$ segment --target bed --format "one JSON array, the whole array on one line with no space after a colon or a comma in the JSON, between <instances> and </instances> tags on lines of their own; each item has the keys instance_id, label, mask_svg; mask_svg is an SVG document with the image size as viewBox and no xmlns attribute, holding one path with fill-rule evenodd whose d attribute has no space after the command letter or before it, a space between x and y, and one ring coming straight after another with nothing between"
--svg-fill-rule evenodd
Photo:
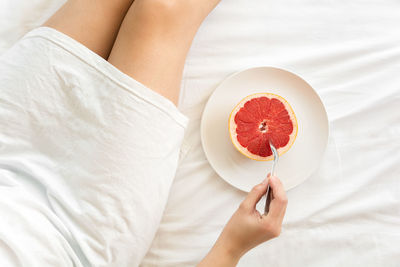
<instances>
[{"instance_id":1,"label":"bed","mask_svg":"<svg viewBox=\"0 0 400 267\"><path fill-rule=\"evenodd\" d=\"M217 175L208 162L201 147L200 124L202 112L209 96L223 79L238 71L257 66L272 66L287 69L300 75L314 87L324 102L330 122L330 134L326 152L317 171L303 183L288 192L289 203L281 236L252 250L241 259L239 266L400 266L400 34L400 2L395 0L346 1L316 0L251 1L241 0L224 0L209 16L198 32L185 65L179 108L190 120L185 136L179 166L162 220L152 245L140 266L194 266L208 251L227 221L246 194L232 187ZM31 29L38 26L54 13L64 1L57 0L15 1L3 0L0 10L0 54Z\"/></svg>"}]
</instances>

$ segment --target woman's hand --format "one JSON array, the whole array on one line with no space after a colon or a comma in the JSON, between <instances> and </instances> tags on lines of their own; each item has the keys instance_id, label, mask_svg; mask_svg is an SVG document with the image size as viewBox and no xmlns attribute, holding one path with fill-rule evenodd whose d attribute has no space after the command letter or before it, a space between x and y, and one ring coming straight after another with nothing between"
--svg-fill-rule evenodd
<instances>
[{"instance_id":1,"label":"woman's hand","mask_svg":"<svg viewBox=\"0 0 400 267\"><path fill-rule=\"evenodd\" d=\"M209 253L198 266L236 266L241 256L254 247L266 241L279 236L281 231L281 227L287 204L287 199L285 191L281 182L277 177L270 177L262 183L255 186L240 205L238 209L233 215L227 224L213 247ZM268 215L261 215L256 209L256 205L261 198L266 192L268 182L273 194Z\"/></svg>"}]
</instances>

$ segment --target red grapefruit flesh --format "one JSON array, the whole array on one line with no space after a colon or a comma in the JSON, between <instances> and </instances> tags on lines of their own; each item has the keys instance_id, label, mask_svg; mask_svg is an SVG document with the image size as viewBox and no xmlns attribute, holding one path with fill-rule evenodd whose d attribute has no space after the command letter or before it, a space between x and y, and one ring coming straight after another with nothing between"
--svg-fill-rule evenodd
<instances>
[{"instance_id":1,"label":"red grapefruit flesh","mask_svg":"<svg viewBox=\"0 0 400 267\"><path fill-rule=\"evenodd\" d=\"M248 96L239 102L232 112L229 119L229 129L231 140L237 150L247 157L254 160L267 161L273 159L272 152L269 146L269 140L277 149L280 156L288 151L293 144L296 138L298 129L297 119L293 110L287 101L282 97L278 95L269 93L259 93Z\"/></svg>"}]
</instances>

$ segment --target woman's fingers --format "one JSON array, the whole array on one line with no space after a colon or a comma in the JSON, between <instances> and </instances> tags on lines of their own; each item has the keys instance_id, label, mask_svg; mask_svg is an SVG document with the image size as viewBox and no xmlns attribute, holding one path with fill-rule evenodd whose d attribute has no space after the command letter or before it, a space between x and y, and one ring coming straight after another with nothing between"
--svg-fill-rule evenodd
<instances>
[{"instance_id":1,"label":"woman's fingers","mask_svg":"<svg viewBox=\"0 0 400 267\"><path fill-rule=\"evenodd\" d=\"M266 220L271 219L279 223L279 225L282 221L285 213L288 200L283 186L281 182L277 177L273 176L269 177L269 184L273 194L273 198L270 204L269 212L266 216Z\"/></svg>"},{"instance_id":2,"label":"woman's fingers","mask_svg":"<svg viewBox=\"0 0 400 267\"><path fill-rule=\"evenodd\" d=\"M253 211L255 209L256 205L262 197L266 192L268 184L268 180L266 179L261 183L253 187L251 191L248 194L244 201L242 202L241 207L246 209L247 210Z\"/></svg>"}]
</instances>

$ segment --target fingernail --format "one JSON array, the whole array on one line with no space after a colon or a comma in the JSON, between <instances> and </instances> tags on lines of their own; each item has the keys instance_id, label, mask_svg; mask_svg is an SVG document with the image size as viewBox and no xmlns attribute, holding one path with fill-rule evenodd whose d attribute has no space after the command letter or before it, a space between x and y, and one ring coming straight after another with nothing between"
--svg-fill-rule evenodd
<instances>
[{"instance_id":1,"label":"fingernail","mask_svg":"<svg viewBox=\"0 0 400 267\"><path fill-rule=\"evenodd\" d=\"M268 183L268 178L265 178L262 183L263 185L264 183L264 185Z\"/></svg>"}]
</instances>

